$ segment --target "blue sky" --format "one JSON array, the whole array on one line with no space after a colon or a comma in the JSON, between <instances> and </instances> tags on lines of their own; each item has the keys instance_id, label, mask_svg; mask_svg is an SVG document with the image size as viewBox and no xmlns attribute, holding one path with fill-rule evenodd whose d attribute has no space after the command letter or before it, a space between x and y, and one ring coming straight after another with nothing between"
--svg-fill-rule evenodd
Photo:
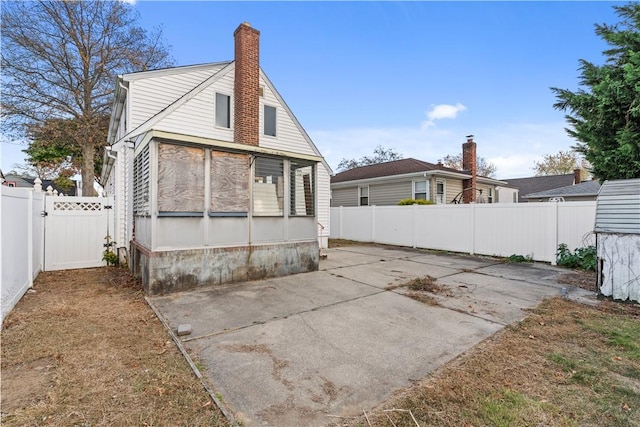
<instances>
[{"instance_id":1,"label":"blue sky","mask_svg":"<svg viewBox=\"0 0 640 427\"><path fill-rule=\"evenodd\" d=\"M260 64L334 170L342 158L356 158L371 154L377 145L395 149L406 157L413 157L434 163L448 154L459 154L466 135L474 133L479 155L496 165L498 178L533 176L533 163L544 155L569 149L575 142L566 135L563 113L553 109L554 98L548 87L578 88L579 58L602 64L602 52L607 46L594 34L594 23L617 23L612 2L175 2L136 1L134 7L139 11L143 28L161 26L177 66L233 59L233 31L242 22L248 22L261 32ZM3 143L2 169L6 171L23 157L18 146Z\"/></svg>"}]
</instances>

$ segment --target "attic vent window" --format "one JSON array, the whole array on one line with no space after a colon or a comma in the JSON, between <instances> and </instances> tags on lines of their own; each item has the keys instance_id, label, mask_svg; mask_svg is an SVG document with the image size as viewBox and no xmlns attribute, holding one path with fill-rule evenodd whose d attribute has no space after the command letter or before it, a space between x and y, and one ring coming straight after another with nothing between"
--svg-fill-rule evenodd
<instances>
[{"instance_id":1,"label":"attic vent window","mask_svg":"<svg viewBox=\"0 0 640 427\"><path fill-rule=\"evenodd\" d=\"M230 109L231 104L230 101L230 96L218 93L215 93L215 124L217 127L230 128L230 116L231 118Z\"/></svg>"},{"instance_id":2,"label":"attic vent window","mask_svg":"<svg viewBox=\"0 0 640 427\"><path fill-rule=\"evenodd\" d=\"M259 89L259 95L260 97L264 97L264 86L260 86Z\"/></svg>"}]
</instances>

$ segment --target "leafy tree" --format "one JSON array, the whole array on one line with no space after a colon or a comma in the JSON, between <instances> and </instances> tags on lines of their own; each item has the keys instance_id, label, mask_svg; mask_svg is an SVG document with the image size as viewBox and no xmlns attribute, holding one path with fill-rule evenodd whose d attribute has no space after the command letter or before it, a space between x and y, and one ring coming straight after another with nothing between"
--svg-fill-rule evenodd
<instances>
[{"instance_id":1,"label":"leafy tree","mask_svg":"<svg viewBox=\"0 0 640 427\"><path fill-rule=\"evenodd\" d=\"M106 130L116 74L145 70L172 64L168 52L162 41L161 31L150 33L138 26L138 16L132 6L121 1L70 1L40 0L32 2L3 2L1 30L2 99L3 131L14 133L16 137L25 136L39 127L51 133L51 127L60 127L54 132L65 141L63 145L79 153L83 184L82 195L93 195L96 153L106 142ZM47 156L47 150L53 150L48 162L63 155L56 143L53 149L44 139L40 139L33 151L41 163Z\"/></svg>"},{"instance_id":2,"label":"leafy tree","mask_svg":"<svg viewBox=\"0 0 640 427\"><path fill-rule=\"evenodd\" d=\"M494 177L497 169L495 165L491 163L486 161L483 157L477 157L477 173L479 176L490 177ZM450 155L445 156L441 161L444 166L455 169L463 170L462 163L462 153L454 156Z\"/></svg>"},{"instance_id":3,"label":"leafy tree","mask_svg":"<svg viewBox=\"0 0 640 427\"><path fill-rule=\"evenodd\" d=\"M379 145L374 149L373 156L364 156L357 160L355 159L349 159L343 158L337 166L337 170L340 172L352 169L358 167L382 163L392 161L399 160L403 158L402 154L397 152L394 148L385 148Z\"/></svg>"},{"instance_id":4,"label":"leafy tree","mask_svg":"<svg viewBox=\"0 0 640 427\"><path fill-rule=\"evenodd\" d=\"M582 87L575 92L565 89L551 88L556 97L554 108L568 112L566 118L570 126L567 130L568 134L579 142L573 147L585 156L592 166L592 172L599 180L636 178L640 177L640 3L631 3L623 6L613 6L622 21L614 25L596 24L595 31L610 47L602 53L606 58L604 65L596 65L583 59L580 60L581 75L579 82Z\"/></svg>"},{"instance_id":5,"label":"leafy tree","mask_svg":"<svg viewBox=\"0 0 640 427\"><path fill-rule=\"evenodd\" d=\"M561 150L556 154L547 154L543 156L543 160L539 162L535 161L533 169L535 170L537 176L542 176L566 174L571 173L577 168L581 169L582 177L583 180L587 179L589 170L591 170L591 166L587 160L582 157L579 153L574 150L565 151Z\"/></svg>"}]
</instances>

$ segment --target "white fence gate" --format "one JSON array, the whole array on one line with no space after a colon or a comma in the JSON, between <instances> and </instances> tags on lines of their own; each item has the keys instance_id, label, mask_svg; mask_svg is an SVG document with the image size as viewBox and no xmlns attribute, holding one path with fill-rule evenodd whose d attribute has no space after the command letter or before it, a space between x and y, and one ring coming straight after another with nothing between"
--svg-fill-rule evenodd
<instances>
[{"instance_id":1,"label":"white fence gate","mask_svg":"<svg viewBox=\"0 0 640 427\"><path fill-rule=\"evenodd\" d=\"M105 265L102 259L104 250L105 238L109 233L109 228L113 234L113 198L81 197L68 197L47 195L45 207L44 271L97 267Z\"/></svg>"}]
</instances>

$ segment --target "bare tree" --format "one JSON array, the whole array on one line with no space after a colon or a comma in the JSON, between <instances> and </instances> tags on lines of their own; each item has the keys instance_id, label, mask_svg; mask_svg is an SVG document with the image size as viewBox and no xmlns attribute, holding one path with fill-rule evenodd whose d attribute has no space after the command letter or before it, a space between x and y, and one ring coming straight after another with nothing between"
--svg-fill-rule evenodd
<instances>
[{"instance_id":1,"label":"bare tree","mask_svg":"<svg viewBox=\"0 0 640 427\"><path fill-rule=\"evenodd\" d=\"M373 150L374 156L364 156L359 159L351 159L343 158L337 166L337 170L341 172L358 167L365 166L387 162L399 160L403 158L403 155L392 148L386 148L380 145Z\"/></svg>"},{"instance_id":2,"label":"bare tree","mask_svg":"<svg viewBox=\"0 0 640 427\"><path fill-rule=\"evenodd\" d=\"M547 154L543 156L543 160L539 162L535 160L533 169L534 169L536 176L558 175L571 173L576 169L581 169L581 172L583 180L588 178L591 166L587 160L574 150L569 150L565 151L561 150L556 154Z\"/></svg>"},{"instance_id":3,"label":"bare tree","mask_svg":"<svg viewBox=\"0 0 640 427\"><path fill-rule=\"evenodd\" d=\"M59 132L73 145L79 147L82 158L81 166L84 196L93 194L95 152L98 148L106 143L104 136L113 94L113 87L116 75L127 72L140 71L171 65L172 61L164 44L160 30L150 33L138 26L138 15L131 5L118 1L67 1L42 0L34 2L3 2L1 31L2 97L3 132L12 132L16 137L25 136L33 126L72 121L76 126L62 126Z\"/></svg>"},{"instance_id":4,"label":"bare tree","mask_svg":"<svg viewBox=\"0 0 640 427\"><path fill-rule=\"evenodd\" d=\"M486 161L483 157L477 157L477 173L479 176L490 177L494 177L497 169L495 165L491 163ZM445 156L441 161L444 166L455 169L462 170L462 154L454 155L449 155Z\"/></svg>"}]
</instances>

